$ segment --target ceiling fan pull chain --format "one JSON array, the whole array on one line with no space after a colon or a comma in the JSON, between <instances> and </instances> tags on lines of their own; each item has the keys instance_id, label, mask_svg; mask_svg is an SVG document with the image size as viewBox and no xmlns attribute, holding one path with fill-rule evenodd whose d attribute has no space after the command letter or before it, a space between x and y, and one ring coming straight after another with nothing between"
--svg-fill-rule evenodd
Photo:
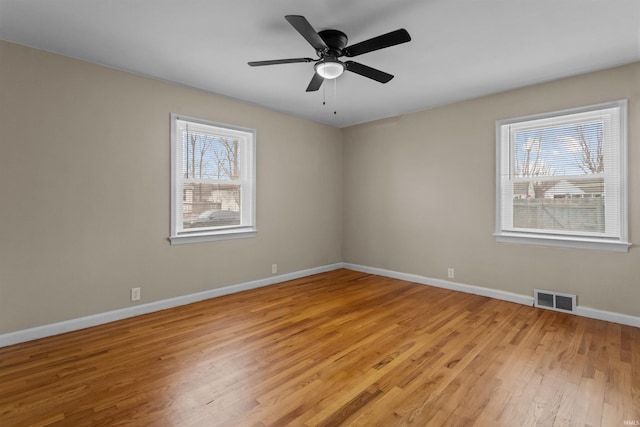
<instances>
[{"instance_id":1,"label":"ceiling fan pull chain","mask_svg":"<svg viewBox=\"0 0 640 427\"><path fill-rule=\"evenodd\" d=\"M333 79L334 83L334 104L336 107L337 109L337 79ZM334 110L334 115L338 114L337 113L337 110Z\"/></svg>"},{"instance_id":2,"label":"ceiling fan pull chain","mask_svg":"<svg viewBox=\"0 0 640 427\"><path fill-rule=\"evenodd\" d=\"M323 100L322 104L323 106L326 105L326 85L323 85L322 90L323 88Z\"/></svg>"}]
</instances>

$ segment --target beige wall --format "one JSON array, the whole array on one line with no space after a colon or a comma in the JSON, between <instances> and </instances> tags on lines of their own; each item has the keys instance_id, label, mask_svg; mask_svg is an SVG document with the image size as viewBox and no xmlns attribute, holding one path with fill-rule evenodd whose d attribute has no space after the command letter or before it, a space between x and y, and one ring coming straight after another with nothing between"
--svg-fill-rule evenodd
<instances>
[{"instance_id":1,"label":"beige wall","mask_svg":"<svg viewBox=\"0 0 640 427\"><path fill-rule=\"evenodd\" d=\"M0 41L0 334L131 306L129 288L142 287L142 304L270 276L272 263L278 263L280 274L343 261L446 280L447 267L455 267L457 282L530 295L535 286L579 295L578 304L640 317L640 250L621 253L502 244L493 241L495 198L495 120L625 98L629 99L629 147L630 239L636 244L640 238L640 116L640 63L339 130L267 110L256 106ZM222 242L169 246L169 114L173 112L258 129L258 238Z\"/></svg>"},{"instance_id":2,"label":"beige wall","mask_svg":"<svg viewBox=\"0 0 640 427\"><path fill-rule=\"evenodd\" d=\"M130 306L129 288L142 287L142 303L155 301L270 276L272 263L278 263L279 274L341 262L342 156L341 131L232 100L0 41L0 334ZM257 160L258 188L257 215L258 237L253 239L175 246L169 246L170 184L170 112L257 129Z\"/></svg>"},{"instance_id":3,"label":"beige wall","mask_svg":"<svg viewBox=\"0 0 640 427\"><path fill-rule=\"evenodd\" d=\"M534 287L578 294L578 305L640 317L640 249L632 247L629 253L619 253L496 243L493 237L495 218L495 120L551 111L621 99L629 99L629 225L631 243L640 244L640 63L613 69L526 88L348 128L344 133L344 210L343 259L347 262L447 280L447 267L455 268L457 282L533 296Z\"/></svg>"}]
</instances>

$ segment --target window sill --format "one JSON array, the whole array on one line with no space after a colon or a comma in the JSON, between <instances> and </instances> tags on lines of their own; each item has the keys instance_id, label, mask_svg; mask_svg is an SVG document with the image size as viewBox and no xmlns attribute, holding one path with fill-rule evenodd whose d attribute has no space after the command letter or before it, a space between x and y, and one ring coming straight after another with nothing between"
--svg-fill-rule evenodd
<instances>
[{"instance_id":1,"label":"window sill","mask_svg":"<svg viewBox=\"0 0 640 427\"><path fill-rule=\"evenodd\" d=\"M500 243L508 243L527 244L545 246L561 247L581 249L602 250L620 252L627 252L632 243L605 239L583 238L543 235L535 235L523 233L510 232L494 233L495 240Z\"/></svg>"},{"instance_id":2,"label":"window sill","mask_svg":"<svg viewBox=\"0 0 640 427\"><path fill-rule=\"evenodd\" d=\"M223 231L216 232L215 234L211 233L191 233L175 236L170 236L169 239L172 246L175 245L195 243L200 243L235 239L252 238L256 237L257 233L256 229L252 228L250 229Z\"/></svg>"}]
</instances>

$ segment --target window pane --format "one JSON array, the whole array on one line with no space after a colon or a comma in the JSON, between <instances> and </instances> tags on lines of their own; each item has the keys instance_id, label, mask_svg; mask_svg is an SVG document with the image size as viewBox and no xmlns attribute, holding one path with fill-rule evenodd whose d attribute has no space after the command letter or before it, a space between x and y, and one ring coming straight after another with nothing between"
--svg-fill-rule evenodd
<instances>
[{"instance_id":1,"label":"window pane","mask_svg":"<svg viewBox=\"0 0 640 427\"><path fill-rule=\"evenodd\" d=\"M512 169L517 177L550 176L564 176L594 174L604 173L603 132L603 123L599 121L525 130L514 132L514 165Z\"/></svg>"},{"instance_id":2,"label":"window pane","mask_svg":"<svg viewBox=\"0 0 640 427\"><path fill-rule=\"evenodd\" d=\"M194 179L237 180L240 176L239 147L239 140L208 134L190 131L188 125L182 135L183 152L182 171L184 179Z\"/></svg>"},{"instance_id":3,"label":"window pane","mask_svg":"<svg viewBox=\"0 0 640 427\"><path fill-rule=\"evenodd\" d=\"M218 227L240 225L240 214L239 210L225 210L220 208L222 204L218 202L204 202L197 205L193 211L188 216L185 212L183 223L183 228L201 228ZM217 190L213 190L214 194Z\"/></svg>"},{"instance_id":4,"label":"window pane","mask_svg":"<svg viewBox=\"0 0 640 427\"><path fill-rule=\"evenodd\" d=\"M240 212L241 208L240 157L240 142L236 139L202 131L202 126L197 126L193 130L187 123L181 136L183 157L182 162L183 190L183 228L203 228L237 226L241 224Z\"/></svg>"},{"instance_id":5,"label":"window pane","mask_svg":"<svg viewBox=\"0 0 640 427\"><path fill-rule=\"evenodd\" d=\"M605 233L605 217L604 178L595 179L577 180L558 179L552 180L520 182L514 185L513 204L513 227L519 229L565 231L572 232Z\"/></svg>"}]
</instances>

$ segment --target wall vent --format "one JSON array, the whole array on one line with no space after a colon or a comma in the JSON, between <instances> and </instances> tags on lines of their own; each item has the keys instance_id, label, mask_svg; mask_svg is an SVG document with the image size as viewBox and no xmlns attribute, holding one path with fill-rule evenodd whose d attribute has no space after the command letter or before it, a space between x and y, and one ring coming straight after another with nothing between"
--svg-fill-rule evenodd
<instances>
[{"instance_id":1,"label":"wall vent","mask_svg":"<svg viewBox=\"0 0 640 427\"><path fill-rule=\"evenodd\" d=\"M576 301L576 295L560 293L556 292L537 289L534 289L534 306L536 307L549 309L558 311L575 313Z\"/></svg>"}]
</instances>

